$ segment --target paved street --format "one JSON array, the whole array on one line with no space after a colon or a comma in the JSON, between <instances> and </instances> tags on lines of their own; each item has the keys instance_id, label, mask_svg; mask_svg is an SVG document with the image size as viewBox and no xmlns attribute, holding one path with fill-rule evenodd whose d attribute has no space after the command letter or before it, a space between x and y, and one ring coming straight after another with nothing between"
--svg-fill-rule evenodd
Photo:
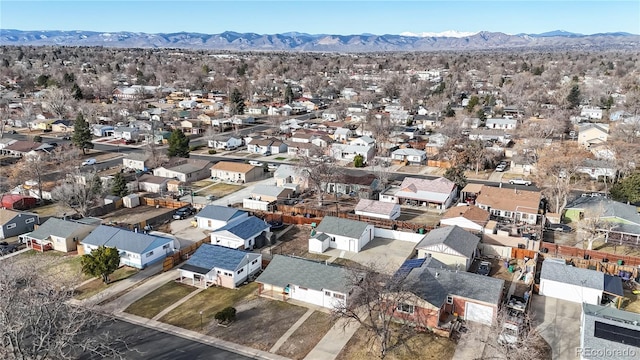
<instances>
[{"instance_id":1,"label":"paved street","mask_svg":"<svg viewBox=\"0 0 640 360\"><path fill-rule=\"evenodd\" d=\"M199 342L190 340L164 332L151 329L119 320L115 320L105 323L96 336L109 333L111 337L117 337L125 342L117 348L124 353L123 358L129 360L141 359L168 360L244 360L253 358L224 350ZM79 359L86 360L103 359L103 357L84 353Z\"/></svg>"}]
</instances>

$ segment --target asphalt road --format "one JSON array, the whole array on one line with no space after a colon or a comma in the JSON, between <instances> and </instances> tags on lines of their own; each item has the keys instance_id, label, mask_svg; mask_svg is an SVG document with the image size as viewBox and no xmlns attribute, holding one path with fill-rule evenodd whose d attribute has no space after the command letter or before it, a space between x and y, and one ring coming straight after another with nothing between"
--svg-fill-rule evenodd
<instances>
[{"instance_id":1,"label":"asphalt road","mask_svg":"<svg viewBox=\"0 0 640 360\"><path fill-rule=\"evenodd\" d=\"M186 339L119 320L115 320L106 322L101 328L102 334L95 335L109 334L110 338L116 338L124 340L124 344L117 348L124 353L123 358L129 360L144 359L165 360L191 360L196 359L205 360L247 360L251 358L224 350L208 345ZM77 359L88 360L102 360L102 357L90 354L83 354Z\"/></svg>"}]
</instances>

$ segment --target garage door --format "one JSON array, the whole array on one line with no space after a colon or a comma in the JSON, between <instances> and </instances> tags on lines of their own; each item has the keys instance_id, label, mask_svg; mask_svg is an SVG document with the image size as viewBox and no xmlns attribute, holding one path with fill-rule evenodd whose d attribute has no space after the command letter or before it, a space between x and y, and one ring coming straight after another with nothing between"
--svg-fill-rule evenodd
<instances>
[{"instance_id":1,"label":"garage door","mask_svg":"<svg viewBox=\"0 0 640 360\"><path fill-rule=\"evenodd\" d=\"M493 320L493 308L489 306L486 306L470 302L466 302L465 309L465 320L472 321L488 325L491 325Z\"/></svg>"}]
</instances>

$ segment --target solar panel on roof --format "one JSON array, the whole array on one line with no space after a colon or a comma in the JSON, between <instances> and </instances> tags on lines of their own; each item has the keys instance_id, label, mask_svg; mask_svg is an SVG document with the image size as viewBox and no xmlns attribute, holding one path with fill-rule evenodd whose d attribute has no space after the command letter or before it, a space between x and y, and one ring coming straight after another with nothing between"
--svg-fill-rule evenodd
<instances>
[{"instance_id":1,"label":"solar panel on roof","mask_svg":"<svg viewBox=\"0 0 640 360\"><path fill-rule=\"evenodd\" d=\"M614 325L597 321L595 321L594 337L623 344L638 347L640 347L640 331Z\"/></svg>"}]
</instances>

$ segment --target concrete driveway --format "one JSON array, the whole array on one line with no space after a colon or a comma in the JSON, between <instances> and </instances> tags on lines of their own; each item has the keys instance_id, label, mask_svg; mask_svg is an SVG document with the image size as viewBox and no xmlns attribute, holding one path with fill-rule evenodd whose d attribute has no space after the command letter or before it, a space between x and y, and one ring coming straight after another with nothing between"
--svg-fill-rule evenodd
<instances>
[{"instance_id":1,"label":"concrete driveway","mask_svg":"<svg viewBox=\"0 0 640 360\"><path fill-rule=\"evenodd\" d=\"M543 296L533 295L532 299L531 310L533 317L533 324L552 349L552 356L553 360L577 359L576 348L580 347L580 334L581 308L580 304Z\"/></svg>"},{"instance_id":2,"label":"concrete driveway","mask_svg":"<svg viewBox=\"0 0 640 360\"><path fill-rule=\"evenodd\" d=\"M181 249L189 246L193 243L207 237L207 234L203 230L196 227L193 227L191 221L195 219L192 215L191 217L185 219L179 220L174 220L170 223L171 233L173 235L179 240Z\"/></svg>"},{"instance_id":3,"label":"concrete driveway","mask_svg":"<svg viewBox=\"0 0 640 360\"><path fill-rule=\"evenodd\" d=\"M358 253L335 249L328 249L323 255L339 258L343 258L363 264L375 264L381 267L383 271L392 274L400 267L405 260L413 255L414 249L417 244L409 241L395 240L376 237L370 242Z\"/></svg>"}]
</instances>

